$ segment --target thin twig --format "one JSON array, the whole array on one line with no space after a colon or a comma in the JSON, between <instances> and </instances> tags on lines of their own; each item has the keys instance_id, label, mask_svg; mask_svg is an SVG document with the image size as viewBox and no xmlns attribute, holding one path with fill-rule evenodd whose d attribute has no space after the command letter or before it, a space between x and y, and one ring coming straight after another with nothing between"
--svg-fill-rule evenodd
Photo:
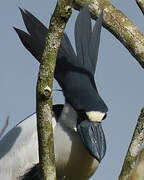
<instances>
[{"instance_id":1,"label":"thin twig","mask_svg":"<svg viewBox=\"0 0 144 180\"><path fill-rule=\"evenodd\" d=\"M41 179L44 180L55 180L56 178L55 163L54 144L53 137L52 124L51 119L52 121L52 89L54 73L58 48L60 44L62 36L63 35L66 24L72 12L72 4L73 0L58 0L56 7L51 19L50 24L50 25L46 39L45 47L41 62L40 67L37 85L37 124L38 130L39 152L40 165Z\"/></svg>"},{"instance_id":2,"label":"thin twig","mask_svg":"<svg viewBox=\"0 0 144 180\"><path fill-rule=\"evenodd\" d=\"M144 107L141 111L141 113L138 119L136 127L130 144L126 155L122 170L121 171L119 178L119 180L129 180L130 177L132 172L135 167L138 156L140 151L142 147L142 144L144 140Z\"/></svg>"}]
</instances>

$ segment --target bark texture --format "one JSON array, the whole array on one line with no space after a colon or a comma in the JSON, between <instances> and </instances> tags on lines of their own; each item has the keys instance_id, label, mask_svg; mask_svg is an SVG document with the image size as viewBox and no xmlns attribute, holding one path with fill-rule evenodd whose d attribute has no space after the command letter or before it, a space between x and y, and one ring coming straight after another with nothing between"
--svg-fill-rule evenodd
<instances>
[{"instance_id":1,"label":"bark texture","mask_svg":"<svg viewBox=\"0 0 144 180\"><path fill-rule=\"evenodd\" d=\"M40 167L41 173L41 179L44 180L55 180L56 178L55 158L54 149L53 133L52 128L52 94L54 71L55 67L58 48L60 44L64 31L67 22L72 12L72 5L73 0L59 0L57 3L56 7L51 19L47 37L46 40L45 47L40 66L37 85L37 107L36 105L37 111L37 126L38 130L39 150Z\"/></svg>"},{"instance_id":2,"label":"bark texture","mask_svg":"<svg viewBox=\"0 0 144 180\"><path fill-rule=\"evenodd\" d=\"M143 141L144 141L144 107L141 111L141 113L138 119L136 127L130 144L125 159L122 169L121 174L120 172L119 180L130 180L130 176L131 176L133 170L136 166L137 159L141 149Z\"/></svg>"}]
</instances>

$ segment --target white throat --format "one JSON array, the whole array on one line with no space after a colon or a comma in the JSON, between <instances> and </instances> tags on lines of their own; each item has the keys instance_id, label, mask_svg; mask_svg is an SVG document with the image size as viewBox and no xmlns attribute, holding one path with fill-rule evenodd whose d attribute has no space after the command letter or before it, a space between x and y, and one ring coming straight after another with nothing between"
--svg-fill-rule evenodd
<instances>
[{"instance_id":1,"label":"white throat","mask_svg":"<svg viewBox=\"0 0 144 180\"><path fill-rule=\"evenodd\" d=\"M78 116L77 113L70 104L66 103L64 106L64 107L60 116L59 121L64 124L64 125L68 127L72 130L78 131L75 129L77 129L76 126Z\"/></svg>"}]
</instances>

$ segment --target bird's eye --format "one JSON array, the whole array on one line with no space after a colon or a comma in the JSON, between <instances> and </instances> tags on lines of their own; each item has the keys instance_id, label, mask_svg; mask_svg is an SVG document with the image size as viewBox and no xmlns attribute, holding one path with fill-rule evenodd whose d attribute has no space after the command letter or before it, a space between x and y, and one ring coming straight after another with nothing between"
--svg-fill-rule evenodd
<instances>
[{"instance_id":1,"label":"bird's eye","mask_svg":"<svg viewBox=\"0 0 144 180\"><path fill-rule=\"evenodd\" d=\"M102 120L104 120L107 116L106 112Z\"/></svg>"}]
</instances>

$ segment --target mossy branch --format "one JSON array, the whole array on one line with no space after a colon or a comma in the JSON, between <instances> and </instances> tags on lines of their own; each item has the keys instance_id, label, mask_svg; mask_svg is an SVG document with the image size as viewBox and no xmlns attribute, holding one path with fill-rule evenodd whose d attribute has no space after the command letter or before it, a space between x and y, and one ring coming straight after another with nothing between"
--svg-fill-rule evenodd
<instances>
[{"instance_id":1,"label":"mossy branch","mask_svg":"<svg viewBox=\"0 0 144 180\"><path fill-rule=\"evenodd\" d=\"M143 14L144 14L144 0L136 0L137 3Z\"/></svg>"},{"instance_id":2,"label":"mossy branch","mask_svg":"<svg viewBox=\"0 0 144 180\"><path fill-rule=\"evenodd\" d=\"M141 113L138 119L136 127L130 144L125 159L122 170L121 171L119 178L119 180L130 180L130 177L132 172L136 165L136 163L139 153L142 148L142 144L144 140L144 107L141 111Z\"/></svg>"},{"instance_id":3,"label":"mossy branch","mask_svg":"<svg viewBox=\"0 0 144 180\"><path fill-rule=\"evenodd\" d=\"M112 4L109 0L75 0L75 9L78 9L88 3L90 8L92 17L93 19L97 19L98 15L103 8L104 10L104 15L103 22L103 26L115 36L128 50L140 64L144 69L144 36L140 30L132 23L133 22L119 10L115 7Z\"/></svg>"},{"instance_id":4,"label":"mossy branch","mask_svg":"<svg viewBox=\"0 0 144 180\"><path fill-rule=\"evenodd\" d=\"M37 84L37 91L36 93L37 103L36 107L37 111L37 125L38 131L39 151L40 169L41 175L41 179L44 180L55 180L56 178L55 162L54 145L52 126L52 96L53 80L57 54L58 48L60 44L64 31L67 22L72 12L72 4L73 0L58 0L55 10L50 21L50 24L47 37L46 40L45 47L40 66Z\"/></svg>"}]
</instances>

